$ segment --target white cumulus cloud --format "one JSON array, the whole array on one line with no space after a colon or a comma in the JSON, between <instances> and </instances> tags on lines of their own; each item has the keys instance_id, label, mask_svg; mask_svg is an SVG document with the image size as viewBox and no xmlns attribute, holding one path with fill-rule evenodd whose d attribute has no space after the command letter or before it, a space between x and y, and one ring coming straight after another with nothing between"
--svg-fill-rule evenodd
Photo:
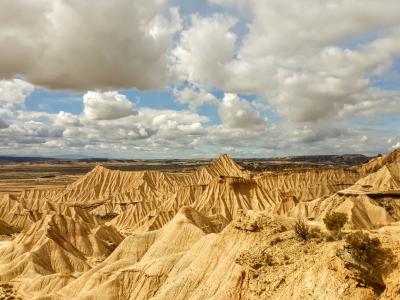
<instances>
[{"instance_id":1,"label":"white cumulus cloud","mask_svg":"<svg viewBox=\"0 0 400 300\"><path fill-rule=\"evenodd\" d=\"M91 2L76 0L38 0L33 1L13 0L0 1L0 77L10 78L16 75L21 75L31 83L53 89L82 90L133 87L143 89L160 88L164 85L167 73L166 57L173 33L180 28L180 19L177 9L172 9L168 17L167 1L120 0Z\"/></svg>"},{"instance_id":2,"label":"white cumulus cloud","mask_svg":"<svg viewBox=\"0 0 400 300\"><path fill-rule=\"evenodd\" d=\"M218 104L218 99L214 95L201 88L194 87L193 85L189 87L185 87L181 89L174 89L173 92L175 96L175 101L182 104L188 105L190 110L195 111L200 107L205 104Z\"/></svg>"},{"instance_id":3,"label":"white cumulus cloud","mask_svg":"<svg viewBox=\"0 0 400 300\"><path fill-rule=\"evenodd\" d=\"M129 116L138 113L134 109L134 104L128 100L128 98L124 95L120 94L116 91L98 92L93 91L89 91L83 96L84 112L85 117L92 120L108 120L117 119Z\"/></svg>"},{"instance_id":4,"label":"white cumulus cloud","mask_svg":"<svg viewBox=\"0 0 400 300\"><path fill-rule=\"evenodd\" d=\"M224 127L232 129L233 128L245 129L254 128L265 128L267 125L267 121L252 107L248 101L242 99L238 96L234 94L225 94L225 95L219 107L218 112Z\"/></svg>"},{"instance_id":5,"label":"white cumulus cloud","mask_svg":"<svg viewBox=\"0 0 400 300\"><path fill-rule=\"evenodd\" d=\"M232 58L235 47L236 39L236 35L228 30L235 24L236 19L228 16L220 15L215 15L206 17L202 17L198 15L191 15L191 26L182 32L177 47L172 50L171 59L171 66L173 74L180 80L188 80L192 82L199 82L205 85L220 85L224 82L226 75L226 65Z\"/></svg>"},{"instance_id":6,"label":"white cumulus cloud","mask_svg":"<svg viewBox=\"0 0 400 300\"><path fill-rule=\"evenodd\" d=\"M81 124L79 117L70 113L62 111L60 111L56 116L54 121L54 125L57 126L65 127L74 126L80 126Z\"/></svg>"},{"instance_id":7,"label":"white cumulus cloud","mask_svg":"<svg viewBox=\"0 0 400 300\"><path fill-rule=\"evenodd\" d=\"M25 101L28 96L32 93L34 89L33 85L23 80L19 79L13 79L11 80L0 80L0 104L2 103L8 107L12 107L16 105L22 105Z\"/></svg>"}]
</instances>

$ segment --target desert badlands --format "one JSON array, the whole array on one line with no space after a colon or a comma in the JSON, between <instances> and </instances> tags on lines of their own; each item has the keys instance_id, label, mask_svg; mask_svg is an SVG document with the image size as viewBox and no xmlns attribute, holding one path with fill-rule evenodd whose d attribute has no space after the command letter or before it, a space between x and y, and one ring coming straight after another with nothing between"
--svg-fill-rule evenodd
<instances>
[{"instance_id":1,"label":"desert badlands","mask_svg":"<svg viewBox=\"0 0 400 300\"><path fill-rule=\"evenodd\" d=\"M195 172L175 173L155 171L125 171L111 170L99 165L67 186L29 188L18 193L2 193L0 203L0 299L202 299L400 299L400 181L400 150L374 158L363 164L347 168L326 168L254 173L246 170L225 154L208 165L200 167ZM322 219L333 211L347 214L347 221L340 233L328 232ZM296 234L294 228L299 219L303 220L308 234L304 240ZM359 231L364 233L362 242L356 245L350 243L348 237Z\"/></svg>"},{"instance_id":2,"label":"desert badlands","mask_svg":"<svg viewBox=\"0 0 400 300\"><path fill-rule=\"evenodd\" d=\"M0 300L345 300L400 299L400 0L0 0Z\"/></svg>"}]
</instances>

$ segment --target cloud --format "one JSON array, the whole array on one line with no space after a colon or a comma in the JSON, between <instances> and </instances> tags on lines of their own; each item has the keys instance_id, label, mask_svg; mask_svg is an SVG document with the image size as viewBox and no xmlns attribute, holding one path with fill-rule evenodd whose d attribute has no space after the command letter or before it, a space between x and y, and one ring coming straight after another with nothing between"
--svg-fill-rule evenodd
<instances>
[{"instance_id":1,"label":"cloud","mask_svg":"<svg viewBox=\"0 0 400 300\"><path fill-rule=\"evenodd\" d=\"M176 70L180 79L199 84L204 87L214 86L226 92L255 94L264 98L269 108L299 129L306 125L315 132L319 128L311 124L343 122L353 116L373 116L400 112L400 90L387 91L374 86L373 78L384 76L396 56L400 54L400 23L398 18L400 7L395 0L374 1L370 0L330 1L329 3L313 0L293 4L290 0L279 0L265 1L209 0L213 4L234 7L250 16L247 33L243 36L237 36L234 32L232 18L226 13L217 17L203 17L193 16L189 27L183 31L177 47L172 52L176 58ZM210 27L216 34L208 33L209 39L202 38ZM360 42L351 45L345 45L358 37ZM207 50L201 53L202 45L207 45Z\"/></svg>"},{"instance_id":2,"label":"cloud","mask_svg":"<svg viewBox=\"0 0 400 300\"><path fill-rule=\"evenodd\" d=\"M109 120L122 118L131 115L136 114L133 103L129 101L127 97L115 91L101 92L89 91L83 96L84 110L84 114L88 119L95 120Z\"/></svg>"},{"instance_id":3,"label":"cloud","mask_svg":"<svg viewBox=\"0 0 400 300\"><path fill-rule=\"evenodd\" d=\"M206 157L213 157L219 153L228 152L238 157L262 157L278 155L298 155L307 153L373 153L390 151L395 143L393 137L398 135L397 131L383 131L367 129L355 129L340 124L334 125L324 122L307 124L300 128L295 124L282 123L278 124L271 123L266 125L260 118L261 126L242 118L231 124L241 124L237 126L225 126L228 124L210 124L207 116L188 111L164 110L140 108L137 115L131 115L123 118L108 120L91 120L82 115L76 115L64 112L56 114L21 110L8 117L12 124L7 128L0 130L0 152L5 153L17 153L21 155L50 155L64 153L77 153L95 156L137 158ZM250 105L246 100L239 98L239 107ZM368 143L353 143L361 140L363 136L368 136ZM233 98L236 106L238 100L236 94L225 98ZM257 119L253 111L250 115ZM392 137L391 143L386 142Z\"/></svg>"},{"instance_id":4,"label":"cloud","mask_svg":"<svg viewBox=\"0 0 400 300\"><path fill-rule=\"evenodd\" d=\"M168 18L167 1L120 0L110 1L96 1L96 4L77 0L65 1L61 0L15 1L0 1L0 77L11 78L17 74L22 76L31 83L51 89L79 90L104 89L135 87L141 89L151 89L164 87L167 72L166 57L173 33L180 28L180 18L177 9L171 9Z\"/></svg>"},{"instance_id":5,"label":"cloud","mask_svg":"<svg viewBox=\"0 0 400 300\"><path fill-rule=\"evenodd\" d=\"M247 26L249 31L240 41L241 46L235 52L231 61L226 63L224 69L227 76L221 87L226 91L234 92L265 93L271 94L276 88L276 76L280 69L292 71L307 70L314 57L318 55L324 48L339 44L353 37L384 28L390 28L395 25L399 25L398 16L400 9L396 0L386 0L382 1L368 0L332 1L328 3L317 0L294 3L290 0L278 0L266 1L250 0L246 1L232 0L211 0L216 4L228 6L235 6L242 11L251 11L250 22ZM212 38L208 44L208 48L214 49ZM232 28L225 28L227 35ZM353 61L356 67L360 61ZM389 29L381 31L385 34Z\"/></svg>"},{"instance_id":6,"label":"cloud","mask_svg":"<svg viewBox=\"0 0 400 300\"><path fill-rule=\"evenodd\" d=\"M0 129L4 129L9 127L9 126L6 122L1 119L0 120Z\"/></svg>"},{"instance_id":7,"label":"cloud","mask_svg":"<svg viewBox=\"0 0 400 300\"><path fill-rule=\"evenodd\" d=\"M0 131L1 146L6 148L13 149L17 149L28 144L33 145L39 145L51 139L61 138L63 130L61 128L54 126L49 126L50 119L34 118L36 117L29 118L29 113L23 117L24 112L19 112L17 118L13 120L12 124L6 128Z\"/></svg>"},{"instance_id":8,"label":"cloud","mask_svg":"<svg viewBox=\"0 0 400 300\"><path fill-rule=\"evenodd\" d=\"M105 151L113 151L117 153L131 153L140 148L147 153L157 153L166 148L174 149L185 148L189 149L192 139L207 133L202 125L207 122L209 118L187 111L160 110L145 108L139 110L136 116L133 115L118 119L97 121L86 119L81 120L82 126L78 127L67 127L64 131L62 140L66 149L71 149L72 145L85 152L89 150L94 152Z\"/></svg>"},{"instance_id":9,"label":"cloud","mask_svg":"<svg viewBox=\"0 0 400 300\"><path fill-rule=\"evenodd\" d=\"M371 115L385 113L389 110L400 112L399 91L383 91L371 86L369 76L389 61L396 52L400 53L400 48L399 44L400 34L396 33L390 36L374 41L357 50L342 49L337 47L330 47L322 49L318 55L309 60L301 72L288 69L280 69L277 74L277 91L270 93L270 104L275 107L277 111L293 121L306 122L327 118L344 117L362 113Z\"/></svg>"},{"instance_id":10,"label":"cloud","mask_svg":"<svg viewBox=\"0 0 400 300\"><path fill-rule=\"evenodd\" d=\"M328 121L320 120L320 121L303 124L292 123L290 122L285 124L281 126L281 131L291 133L287 135L287 140L291 143L295 145L304 144L310 144L314 143L325 142L330 139L339 139L349 134L349 131L347 127L340 123L336 123L334 124Z\"/></svg>"},{"instance_id":11,"label":"cloud","mask_svg":"<svg viewBox=\"0 0 400 300\"><path fill-rule=\"evenodd\" d=\"M244 44L240 54L248 58L252 57L257 58L261 55L277 55L281 56L294 55L299 52L305 52L330 45L341 39L347 38L372 29L380 28L398 23L398 14L400 10L397 0L385 0L381 1L369 0L353 0L345 1L335 0L328 2L316 0L310 0L306 3L287 0L260 1L256 0L241 1L225 0L212 0L216 3L230 6L235 5L242 10L245 6L251 11L253 19L249 27L249 33L245 38Z\"/></svg>"},{"instance_id":12,"label":"cloud","mask_svg":"<svg viewBox=\"0 0 400 300\"><path fill-rule=\"evenodd\" d=\"M61 111L56 115L53 125L54 124L55 126L66 127L77 127L81 126L81 123L78 116L72 114L67 112Z\"/></svg>"},{"instance_id":13,"label":"cloud","mask_svg":"<svg viewBox=\"0 0 400 300\"><path fill-rule=\"evenodd\" d=\"M395 60L400 53L400 7L397 0L300 1L282 0L261 1L255 0L209 0L218 15L207 11L182 18L177 8L169 8L166 0L149 1L137 0L96 1L95 5L76 0L65 1L61 0L13 1L0 1L0 77L0 82L0 118L6 125L0 123L0 151L50 153L54 151L74 151L98 155L152 157L212 156L228 150L236 156L267 156L311 153L382 152L391 150L398 141L398 128L394 120L400 112L400 90L394 85L390 91L382 83L390 72L396 72ZM24 101L34 89L33 84L44 88L84 91L84 110L80 115L67 112L47 113L24 110ZM146 108L144 101L139 109L117 90L128 87L163 90L166 86L174 94L176 103L184 105L187 110ZM210 122L210 115L200 115L200 106L214 104L221 122ZM72 111L64 101L62 110ZM251 95L251 101L240 95ZM216 98L220 94L224 94L223 99ZM261 112L268 115L268 121Z\"/></svg>"},{"instance_id":14,"label":"cloud","mask_svg":"<svg viewBox=\"0 0 400 300\"><path fill-rule=\"evenodd\" d=\"M176 48L172 50L170 61L173 76L177 77L179 81L188 80L191 82L198 82L204 85L221 85L227 75L225 71L225 66L232 58L235 47L236 39L236 35L228 30L236 24L236 19L228 16L220 15L215 15L207 17L202 17L198 15L191 15L191 26L180 34L180 38Z\"/></svg>"},{"instance_id":15,"label":"cloud","mask_svg":"<svg viewBox=\"0 0 400 300\"><path fill-rule=\"evenodd\" d=\"M174 89L173 92L175 96L175 101L179 103L187 105L191 111L196 111L197 109L205 104L218 104L218 99L214 95L201 88L193 86L189 86L182 89Z\"/></svg>"},{"instance_id":16,"label":"cloud","mask_svg":"<svg viewBox=\"0 0 400 300\"><path fill-rule=\"evenodd\" d=\"M259 128L263 128L267 126L267 121L256 111L252 107L246 100L240 99L237 95L233 94L225 94L225 95L219 107L218 112L221 120L224 127L232 129L234 128L245 129L253 128L255 129Z\"/></svg>"},{"instance_id":17,"label":"cloud","mask_svg":"<svg viewBox=\"0 0 400 300\"><path fill-rule=\"evenodd\" d=\"M106 120L95 120L79 115L63 112L56 114L40 112L33 112L20 110L14 112L11 126L0 130L0 150L9 153L17 150L20 155L31 155L35 153L48 154L75 151L81 153L89 153L95 155L120 156L131 157L133 151L142 151L141 154L153 155L157 153L167 151L166 149L188 151L194 148L191 144L194 139L203 137L208 133L203 124L209 123L209 118L190 111L161 110L146 108L141 108L136 115L130 115L122 118Z\"/></svg>"},{"instance_id":18,"label":"cloud","mask_svg":"<svg viewBox=\"0 0 400 300\"><path fill-rule=\"evenodd\" d=\"M279 89L276 95L270 98L270 103L277 111L291 120L301 122L316 121L320 119L335 116L343 109L346 104L352 105L361 100L362 95L368 88L368 80L363 79L343 80L345 79L329 76L320 76L317 74L282 72L279 82Z\"/></svg>"},{"instance_id":19,"label":"cloud","mask_svg":"<svg viewBox=\"0 0 400 300\"><path fill-rule=\"evenodd\" d=\"M32 93L34 89L33 85L23 80L19 79L14 79L10 80L0 80L0 104L3 103L7 107L12 107L18 105L23 105L27 97Z\"/></svg>"}]
</instances>

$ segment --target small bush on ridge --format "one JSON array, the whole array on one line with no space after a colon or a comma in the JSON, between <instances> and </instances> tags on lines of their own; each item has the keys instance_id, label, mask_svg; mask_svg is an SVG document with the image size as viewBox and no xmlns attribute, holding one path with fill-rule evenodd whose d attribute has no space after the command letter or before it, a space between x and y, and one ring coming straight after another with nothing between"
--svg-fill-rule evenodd
<instances>
[{"instance_id":1,"label":"small bush on ridge","mask_svg":"<svg viewBox=\"0 0 400 300\"><path fill-rule=\"evenodd\" d=\"M324 223L327 229L331 231L340 231L347 221L348 219L347 214L338 212L332 212L334 213L327 214L323 220Z\"/></svg>"}]
</instances>

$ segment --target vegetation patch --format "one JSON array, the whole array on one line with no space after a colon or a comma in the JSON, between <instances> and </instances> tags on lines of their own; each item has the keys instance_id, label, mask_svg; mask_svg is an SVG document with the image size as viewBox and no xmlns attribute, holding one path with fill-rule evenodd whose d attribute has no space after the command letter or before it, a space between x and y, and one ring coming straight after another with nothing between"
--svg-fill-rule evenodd
<instances>
[{"instance_id":1,"label":"vegetation patch","mask_svg":"<svg viewBox=\"0 0 400 300\"><path fill-rule=\"evenodd\" d=\"M327 214L323 220L324 223L327 229L331 231L340 231L346 223L348 219L347 214L338 212L332 212L334 213Z\"/></svg>"},{"instance_id":2,"label":"vegetation patch","mask_svg":"<svg viewBox=\"0 0 400 300\"><path fill-rule=\"evenodd\" d=\"M304 219L299 217L300 218L297 218L295 223L294 226L294 231L297 237L303 240L308 240L310 237L310 231Z\"/></svg>"}]
</instances>

